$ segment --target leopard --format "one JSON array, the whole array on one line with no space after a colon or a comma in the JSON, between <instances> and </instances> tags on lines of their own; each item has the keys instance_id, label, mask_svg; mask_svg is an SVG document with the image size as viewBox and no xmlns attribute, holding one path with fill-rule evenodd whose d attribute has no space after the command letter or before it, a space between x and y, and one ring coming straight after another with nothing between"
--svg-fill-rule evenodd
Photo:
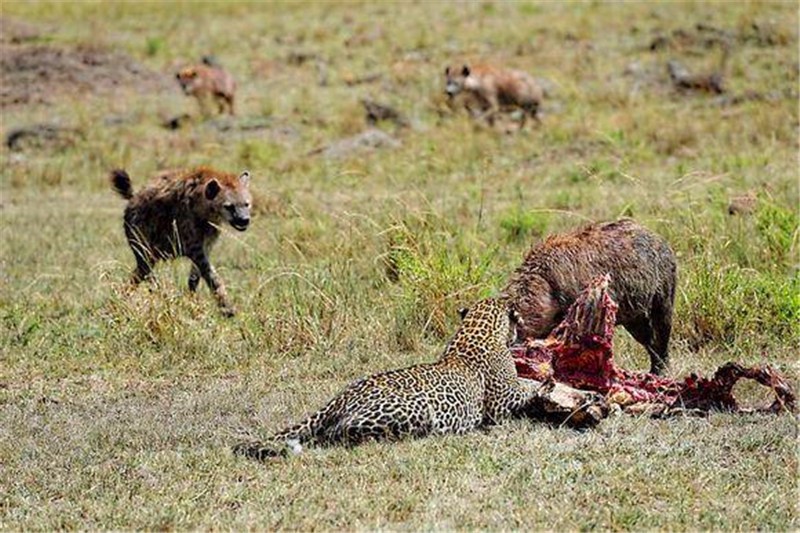
<instances>
[{"instance_id":1,"label":"leopard","mask_svg":"<svg viewBox=\"0 0 800 533\"><path fill-rule=\"evenodd\" d=\"M202 277L215 296L223 315L234 316L235 310L228 296L224 282L210 262L209 254L220 233L220 225L224 221L238 231L244 232L250 224L251 196L249 190L250 172L245 170L238 175L203 166L184 170L169 170L158 173L146 187L135 193L128 173L122 169L112 170L109 177L113 189L128 201L124 214L124 228L127 239L137 263L129 280L133 287L151 277L153 268L158 261L187 257L192 263L188 281L189 292L195 293Z\"/></svg>"},{"instance_id":2,"label":"leopard","mask_svg":"<svg viewBox=\"0 0 800 533\"><path fill-rule=\"evenodd\" d=\"M519 129L523 129L528 115L537 123L541 122L540 109L544 93L543 89L535 79L526 72L488 64L478 64L472 65L464 64L460 69L447 66L445 70L445 93L452 102L460 94L464 94L464 105L473 117L479 120L484 118L490 127L494 126L495 120L499 112L521 110Z\"/></svg>"},{"instance_id":3,"label":"leopard","mask_svg":"<svg viewBox=\"0 0 800 533\"><path fill-rule=\"evenodd\" d=\"M476 429L493 425L512 417L524 416L527 406L536 398L539 383L518 378L510 349L516 340L521 318L510 306L507 299L497 297L480 300L470 308L461 310L461 324L437 361L379 373L352 382L320 409L297 424L280 431L264 441L240 442L233 447L234 454L260 460L301 452L305 444L320 446L342 445L348 447L371 441L395 441L406 438L448 434L461 435Z\"/></svg>"},{"instance_id":4,"label":"leopard","mask_svg":"<svg viewBox=\"0 0 800 533\"><path fill-rule=\"evenodd\" d=\"M234 102L236 87L235 80L231 74L214 61L204 58L203 64L193 65L183 68L176 73L176 78L186 96L194 96L197 100L202 114L207 115L209 110L208 105L209 100L213 100L218 105L218 111L221 115L226 112L232 116L234 115Z\"/></svg>"}]
</instances>

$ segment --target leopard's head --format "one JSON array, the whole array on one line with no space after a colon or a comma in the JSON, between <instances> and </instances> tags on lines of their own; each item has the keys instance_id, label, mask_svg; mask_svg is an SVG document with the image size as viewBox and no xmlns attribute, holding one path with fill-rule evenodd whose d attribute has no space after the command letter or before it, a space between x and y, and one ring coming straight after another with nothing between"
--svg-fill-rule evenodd
<instances>
[{"instance_id":1,"label":"leopard's head","mask_svg":"<svg viewBox=\"0 0 800 533\"><path fill-rule=\"evenodd\" d=\"M459 310L462 321L458 336L468 335L470 339L474 339L483 343L496 343L509 347L517 340L517 329L524 324L519 314L511 305L507 298L488 298L478 302L471 307Z\"/></svg>"}]
</instances>

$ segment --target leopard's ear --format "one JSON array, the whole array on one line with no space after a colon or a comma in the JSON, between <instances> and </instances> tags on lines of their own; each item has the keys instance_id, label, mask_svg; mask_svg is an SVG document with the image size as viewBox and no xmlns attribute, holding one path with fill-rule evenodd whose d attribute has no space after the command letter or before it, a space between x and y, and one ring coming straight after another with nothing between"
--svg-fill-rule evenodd
<instances>
[{"instance_id":1,"label":"leopard's ear","mask_svg":"<svg viewBox=\"0 0 800 533\"><path fill-rule=\"evenodd\" d=\"M248 186L250 181L251 175L249 171L245 170L240 174L239 178L239 182L244 186Z\"/></svg>"},{"instance_id":2,"label":"leopard's ear","mask_svg":"<svg viewBox=\"0 0 800 533\"><path fill-rule=\"evenodd\" d=\"M206 184L205 191L205 197L209 200L213 200L219 193L221 189L219 184L216 179L212 179Z\"/></svg>"},{"instance_id":3,"label":"leopard's ear","mask_svg":"<svg viewBox=\"0 0 800 533\"><path fill-rule=\"evenodd\" d=\"M468 313L469 309L465 307L461 308L460 308L458 312L461 319L462 320L464 320Z\"/></svg>"}]
</instances>

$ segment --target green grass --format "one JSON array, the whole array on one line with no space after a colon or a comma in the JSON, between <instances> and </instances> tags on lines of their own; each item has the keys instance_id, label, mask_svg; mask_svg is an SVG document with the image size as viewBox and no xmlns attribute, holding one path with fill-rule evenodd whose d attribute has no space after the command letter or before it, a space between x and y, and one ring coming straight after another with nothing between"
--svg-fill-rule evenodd
<instances>
[{"instance_id":1,"label":"green grass","mask_svg":"<svg viewBox=\"0 0 800 533\"><path fill-rule=\"evenodd\" d=\"M198 108L178 91L124 86L113 92L73 91L53 95L53 104L3 107L1 130L51 120L83 131L72 144L0 156L0 529L636 529L790 530L798 528L797 418L723 415L660 421L621 415L586 434L519 421L472 435L314 451L266 466L232 457L228 446L245 435L264 436L315 408L353 378L435 358L457 324L457 309L499 290L534 240L591 221L630 215L665 236L679 255L679 278L670 374L707 373L726 361L773 364L799 383L800 298L797 147L798 27L797 7L789 3L583 4L184 4L150 5L4 2L1 15L44 29L35 42L67 48L86 43L125 53L149 69L170 76L177 67L211 52L234 73L239 85L237 125L267 124L265 129L223 131L198 119L177 133L162 129L161 121ZM203 164L252 173L256 215L247 233L225 231L212 257L240 313L232 321L221 317L205 286L193 298L186 293L187 262L159 266L156 281L127 296L122 290L134 261L122 232L122 202L107 186L108 169L125 166L138 188L157 169ZM514 135L477 126L462 113L448 113L441 87L443 66L479 58L522 68L552 84L542 125ZM731 92L780 95L723 107L708 96L675 94L669 87L665 62L676 57L694 71L713 67L719 50L690 43L650 52L652 38L682 28L692 32L699 21L737 33L727 82ZM393 104L414 126L398 132L400 148L330 160L308 152L364 129L362 96ZM621 329L614 348L623 366L645 369L647 356ZM728 216L728 199L751 192L758 199L751 214ZM380 73L376 82L350 86L345 81ZM317 57L297 66L288 60L294 52Z\"/></svg>"}]
</instances>

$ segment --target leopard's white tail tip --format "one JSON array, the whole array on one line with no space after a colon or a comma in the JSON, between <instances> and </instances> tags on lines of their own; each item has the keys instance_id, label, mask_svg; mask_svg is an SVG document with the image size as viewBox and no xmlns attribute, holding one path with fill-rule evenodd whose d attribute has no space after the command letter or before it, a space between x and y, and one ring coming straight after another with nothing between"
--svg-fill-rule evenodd
<instances>
[{"instance_id":1,"label":"leopard's white tail tip","mask_svg":"<svg viewBox=\"0 0 800 533\"><path fill-rule=\"evenodd\" d=\"M303 451L303 447L301 444L299 439L287 439L286 444L289 449L290 453L294 455L300 455Z\"/></svg>"}]
</instances>

